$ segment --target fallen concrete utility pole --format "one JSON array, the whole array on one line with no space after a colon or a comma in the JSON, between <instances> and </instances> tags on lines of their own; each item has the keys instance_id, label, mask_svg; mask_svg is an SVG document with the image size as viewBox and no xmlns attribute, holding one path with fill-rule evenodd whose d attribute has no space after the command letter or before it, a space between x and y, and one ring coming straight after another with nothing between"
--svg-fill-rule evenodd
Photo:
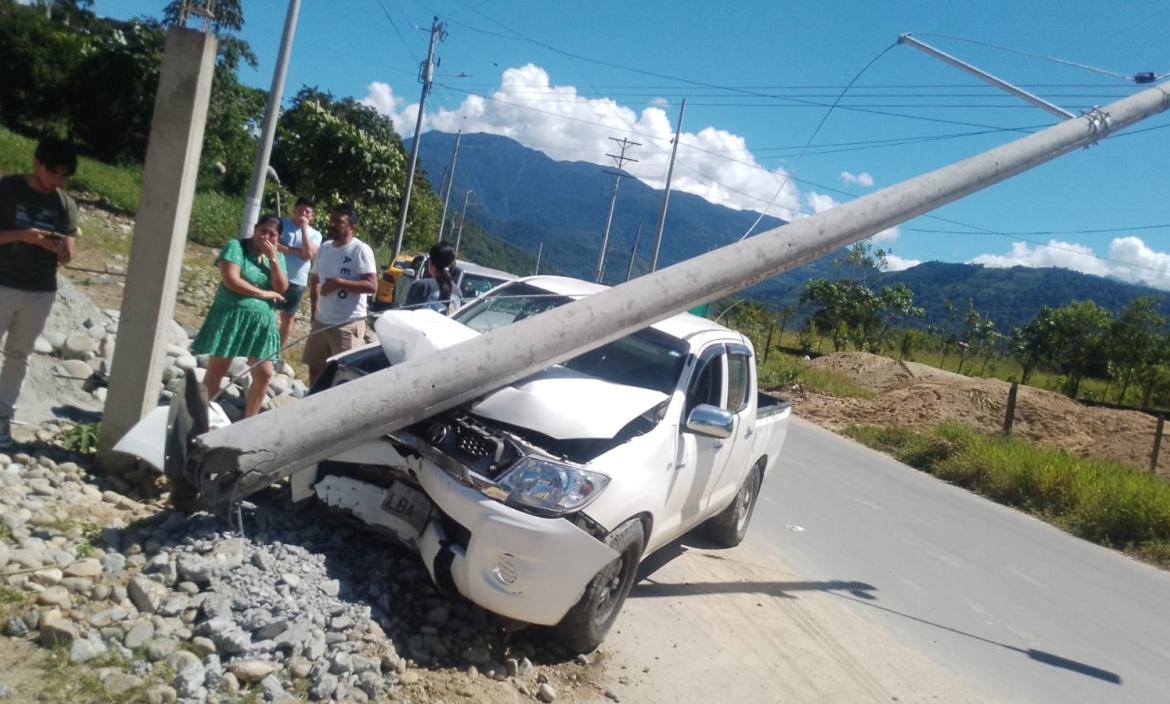
<instances>
[{"instance_id":1,"label":"fallen concrete utility pole","mask_svg":"<svg viewBox=\"0 0 1170 704\"><path fill-rule=\"evenodd\" d=\"M576 356L700 304L718 299L801 265L1080 147L1091 145L1108 134L1168 108L1170 97L1169 81L1115 103L1008 144L834 208L738 242L442 350L430 358L413 360L375 373L361 379L198 437L188 456L185 474L199 489L203 506L220 510L280 478L356 444L402 428L479 397L554 364Z\"/></svg>"}]
</instances>

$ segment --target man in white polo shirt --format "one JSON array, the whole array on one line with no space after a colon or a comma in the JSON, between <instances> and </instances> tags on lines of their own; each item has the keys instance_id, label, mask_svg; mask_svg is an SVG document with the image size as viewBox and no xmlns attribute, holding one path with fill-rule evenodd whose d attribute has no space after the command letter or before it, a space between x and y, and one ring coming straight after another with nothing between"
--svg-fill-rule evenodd
<instances>
[{"instance_id":1,"label":"man in white polo shirt","mask_svg":"<svg viewBox=\"0 0 1170 704\"><path fill-rule=\"evenodd\" d=\"M311 333L304 350L303 361L309 366L310 384L316 381L325 368L329 357L347 351L363 344L367 309L366 297L376 291L377 268L372 250L369 246L355 237L359 216L350 204L342 204L332 210L328 229L332 238L321 245L309 281L311 291L312 313Z\"/></svg>"}]
</instances>

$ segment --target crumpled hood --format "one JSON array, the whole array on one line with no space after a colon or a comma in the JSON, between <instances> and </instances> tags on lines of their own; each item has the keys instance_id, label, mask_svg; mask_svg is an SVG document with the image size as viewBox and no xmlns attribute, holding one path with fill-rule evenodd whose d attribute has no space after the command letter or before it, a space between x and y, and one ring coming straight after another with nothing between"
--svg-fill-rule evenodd
<instances>
[{"instance_id":1,"label":"crumpled hood","mask_svg":"<svg viewBox=\"0 0 1170 704\"><path fill-rule=\"evenodd\" d=\"M472 406L472 412L483 418L531 430L558 440L612 438L633 419L665 400L667 395L657 391L609 382L556 365L487 396ZM374 325L381 345L391 364L400 364L455 344L480 334L458 322L428 309L410 311L391 311L380 316Z\"/></svg>"},{"instance_id":2,"label":"crumpled hood","mask_svg":"<svg viewBox=\"0 0 1170 704\"><path fill-rule=\"evenodd\" d=\"M514 385L490 394L472 407L472 413L480 417L528 429L559 440L580 439L611 439L633 419L665 400L667 395L658 391L609 382L556 365Z\"/></svg>"}]
</instances>

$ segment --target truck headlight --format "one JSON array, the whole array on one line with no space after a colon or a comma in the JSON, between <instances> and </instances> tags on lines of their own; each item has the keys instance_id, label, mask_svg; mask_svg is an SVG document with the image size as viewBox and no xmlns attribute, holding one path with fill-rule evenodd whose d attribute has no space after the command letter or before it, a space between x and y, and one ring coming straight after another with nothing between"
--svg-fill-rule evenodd
<instances>
[{"instance_id":1,"label":"truck headlight","mask_svg":"<svg viewBox=\"0 0 1170 704\"><path fill-rule=\"evenodd\" d=\"M603 474L587 470L546 458L527 455L505 472L496 482L509 491L508 500L530 507L559 514L580 510L595 498L608 484L610 478Z\"/></svg>"}]
</instances>

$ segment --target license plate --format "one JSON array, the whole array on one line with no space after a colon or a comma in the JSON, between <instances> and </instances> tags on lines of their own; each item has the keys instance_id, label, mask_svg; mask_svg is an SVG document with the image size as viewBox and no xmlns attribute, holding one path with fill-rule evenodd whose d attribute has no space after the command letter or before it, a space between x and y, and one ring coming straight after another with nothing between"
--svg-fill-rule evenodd
<instances>
[{"instance_id":1,"label":"license plate","mask_svg":"<svg viewBox=\"0 0 1170 704\"><path fill-rule=\"evenodd\" d=\"M428 497L423 493L399 481L395 481L390 487L381 506L383 510L407 522L421 535L430 516L432 505Z\"/></svg>"}]
</instances>

